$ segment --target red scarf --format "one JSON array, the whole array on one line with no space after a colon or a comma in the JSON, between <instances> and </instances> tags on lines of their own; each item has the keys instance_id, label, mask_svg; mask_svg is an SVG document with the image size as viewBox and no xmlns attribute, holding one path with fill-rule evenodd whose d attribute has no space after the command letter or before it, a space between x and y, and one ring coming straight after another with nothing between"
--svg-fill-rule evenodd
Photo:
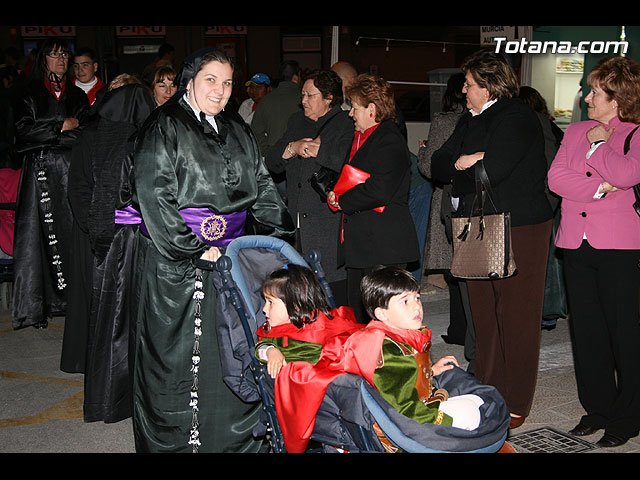
<instances>
[{"instance_id":1,"label":"red scarf","mask_svg":"<svg viewBox=\"0 0 640 480\"><path fill-rule=\"evenodd\" d=\"M373 320L366 327L348 336L344 335L334 337L324 345L321 357L315 366L304 362L293 362L286 365L276 377L275 386L276 409L283 435L286 449L290 453L300 453L304 452L315 425L315 417L329 385L334 379L343 374L350 373L364 377L369 384L374 385L373 377L385 336L410 345L417 351L422 352L431 338L431 333L427 328L422 331L401 330L390 327L379 321Z\"/></svg>"},{"instance_id":2,"label":"red scarf","mask_svg":"<svg viewBox=\"0 0 640 480\"><path fill-rule=\"evenodd\" d=\"M96 99L96 95L99 90L105 86L104 82L98 77L96 77L97 80L95 84L90 90L86 92L86 94L89 100L89 104L92 105L95 103ZM74 79L74 84L77 86L78 79Z\"/></svg>"}]
</instances>

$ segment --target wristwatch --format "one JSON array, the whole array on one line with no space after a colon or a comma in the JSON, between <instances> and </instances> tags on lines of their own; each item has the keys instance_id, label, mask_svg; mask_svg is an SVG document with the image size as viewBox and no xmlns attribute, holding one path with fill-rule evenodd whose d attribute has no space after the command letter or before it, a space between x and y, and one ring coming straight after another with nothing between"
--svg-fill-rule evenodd
<instances>
[{"instance_id":1,"label":"wristwatch","mask_svg":"<svg viewBox=\"0 0 640 480\"><path fill-rule=\"evenodd\" d=\"M590 149L592 149L594 148L601 143L605 143L605 140L598 140L593 142L592 142L590 146Z\"/></svg>"}]
</instances>

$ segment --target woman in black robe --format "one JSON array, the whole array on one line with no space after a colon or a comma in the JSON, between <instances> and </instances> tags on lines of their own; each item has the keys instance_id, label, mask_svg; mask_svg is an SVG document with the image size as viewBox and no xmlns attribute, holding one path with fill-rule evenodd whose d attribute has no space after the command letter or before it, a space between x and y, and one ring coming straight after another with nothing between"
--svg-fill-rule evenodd
<instances>
[{"instance_id":1,"label":"woman in black robe","mask_svg":"<svg viewBox=\"0 0 640 480\"><path fill-rule=\"evenodd\" d=\"M96 121L85 129L78 144L74 147L69 176L69 197L76 221L84 234L90 253L87 262L86 284L89 294L86 300L88 310L86 322L66 323L64 339L77 338L75 346L72 342L63 342L63 357L67 348L77 349L76 355L85 354L84 421L116 422L131 416L131 390L128 363L129 313L128 297L132 263L133 238L141 220L140 214L131 207L131 181L132 168L131 157L136 133L155 106L154 99L146 87L135 83L110 89L104 96L97 110ZM66 332L73 327L76 332Z\"/></svg>"},{"instance_id":2,"label":"woman in black robe","mask_svg":"<svg viewBox=\"0 0 640 480\"><path fill-rule=\"evenodd\" d=\"M217 296L207 264L219 257L221 249L233 239L244 234L259 234L290 238L293 234L293 223L261 158L256 139L247 125L221 113L231 94L233 69L230 59L221 52L214 51L203 56L189 81L186 94L156 110L141 130L133 159L135 184L134 205L139 207L143 220L135 240L135 253L131 303L135 311L132 318L133 418L135 443L137 452L258 452L263 442L252 439L252 431L260 414L260 404L242 402L223 381L216 327Z\"/></svg>"},{"instance_id":3,"label":"woman in black robe","mask_svg":"<svg viewBox=\"0 0 640 480\"><path fill-rule=\"evenodd\" d=\"M70 51L65 40L56 38L45 41L39 50L25 93L16 103L14 109L17 150L23 155L23 169L16 215L14 252L14 288L12 314L13 329L31 326L46 327L48 318L66 313L66 284L71 264L69 246L72 227L72 215L67 197L67 187L69 160L72 145L76 140L89 111L89 102L85 93L71 82L68 73Z\"/></svg>"}]
</instances>

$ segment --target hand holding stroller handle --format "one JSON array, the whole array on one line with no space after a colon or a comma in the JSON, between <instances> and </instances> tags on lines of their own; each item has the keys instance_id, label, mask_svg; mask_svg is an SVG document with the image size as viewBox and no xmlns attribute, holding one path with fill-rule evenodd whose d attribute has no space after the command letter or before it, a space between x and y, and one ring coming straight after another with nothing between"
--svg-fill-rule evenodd
<instances>
[{"instance_id":1,"label":"hand holding stroller handle","mask_svg":"<svg viewBox=\"0 0 640 480\"><path fill-rule=\"evenodd\" d=\"M214 262L202 259L197 259L195 263L196 267L202 269L202 270L213 271L216 264Z\"/></svg>"}]
</instances>

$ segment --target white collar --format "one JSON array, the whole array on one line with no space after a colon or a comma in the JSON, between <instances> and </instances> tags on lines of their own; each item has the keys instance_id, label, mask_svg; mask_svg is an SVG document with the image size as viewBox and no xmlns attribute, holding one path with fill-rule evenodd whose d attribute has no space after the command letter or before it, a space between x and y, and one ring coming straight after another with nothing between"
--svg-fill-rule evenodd
<instances>
[{"instance_id":1,"label":"white collar","mask_svg":"<svg viewBox=\"0 0 640 480\"><path fill-rule=\"evenodd\" d=\"M475 112L473 109L469 109L473 117L474 116L479 115L485 111L485 110L498 101L497 99L493 99L486 102L483 106L480 112Z\"/></svg>"},{"instance_id":2,"label":"white collar","mask_svg":"<svg viewBox=\"0 0 640 480\"><path fill-rule=\"evenodd\" d=\"M183 98L187 104L191 107L193 111L196 116L196 118L200 119L200 111L190 103L188 97L188 95L185 91ZM218 134L218 129L216 121L214 116L206 115L206 119L211 125Z\"/></svg>"},{"instance_id":3,"label":"white collar","mask_svg":"<svg viewBox=\"0 0 640 480\"><path fill-rule=\"evenodd\" d=\"M96 84L98 80L97 76L94 76L93 80L87 83L84 83L80 81L76 78L75 80L75 84L86 92L87 92L93 88Z\"/></svg>"}]
</instances>

